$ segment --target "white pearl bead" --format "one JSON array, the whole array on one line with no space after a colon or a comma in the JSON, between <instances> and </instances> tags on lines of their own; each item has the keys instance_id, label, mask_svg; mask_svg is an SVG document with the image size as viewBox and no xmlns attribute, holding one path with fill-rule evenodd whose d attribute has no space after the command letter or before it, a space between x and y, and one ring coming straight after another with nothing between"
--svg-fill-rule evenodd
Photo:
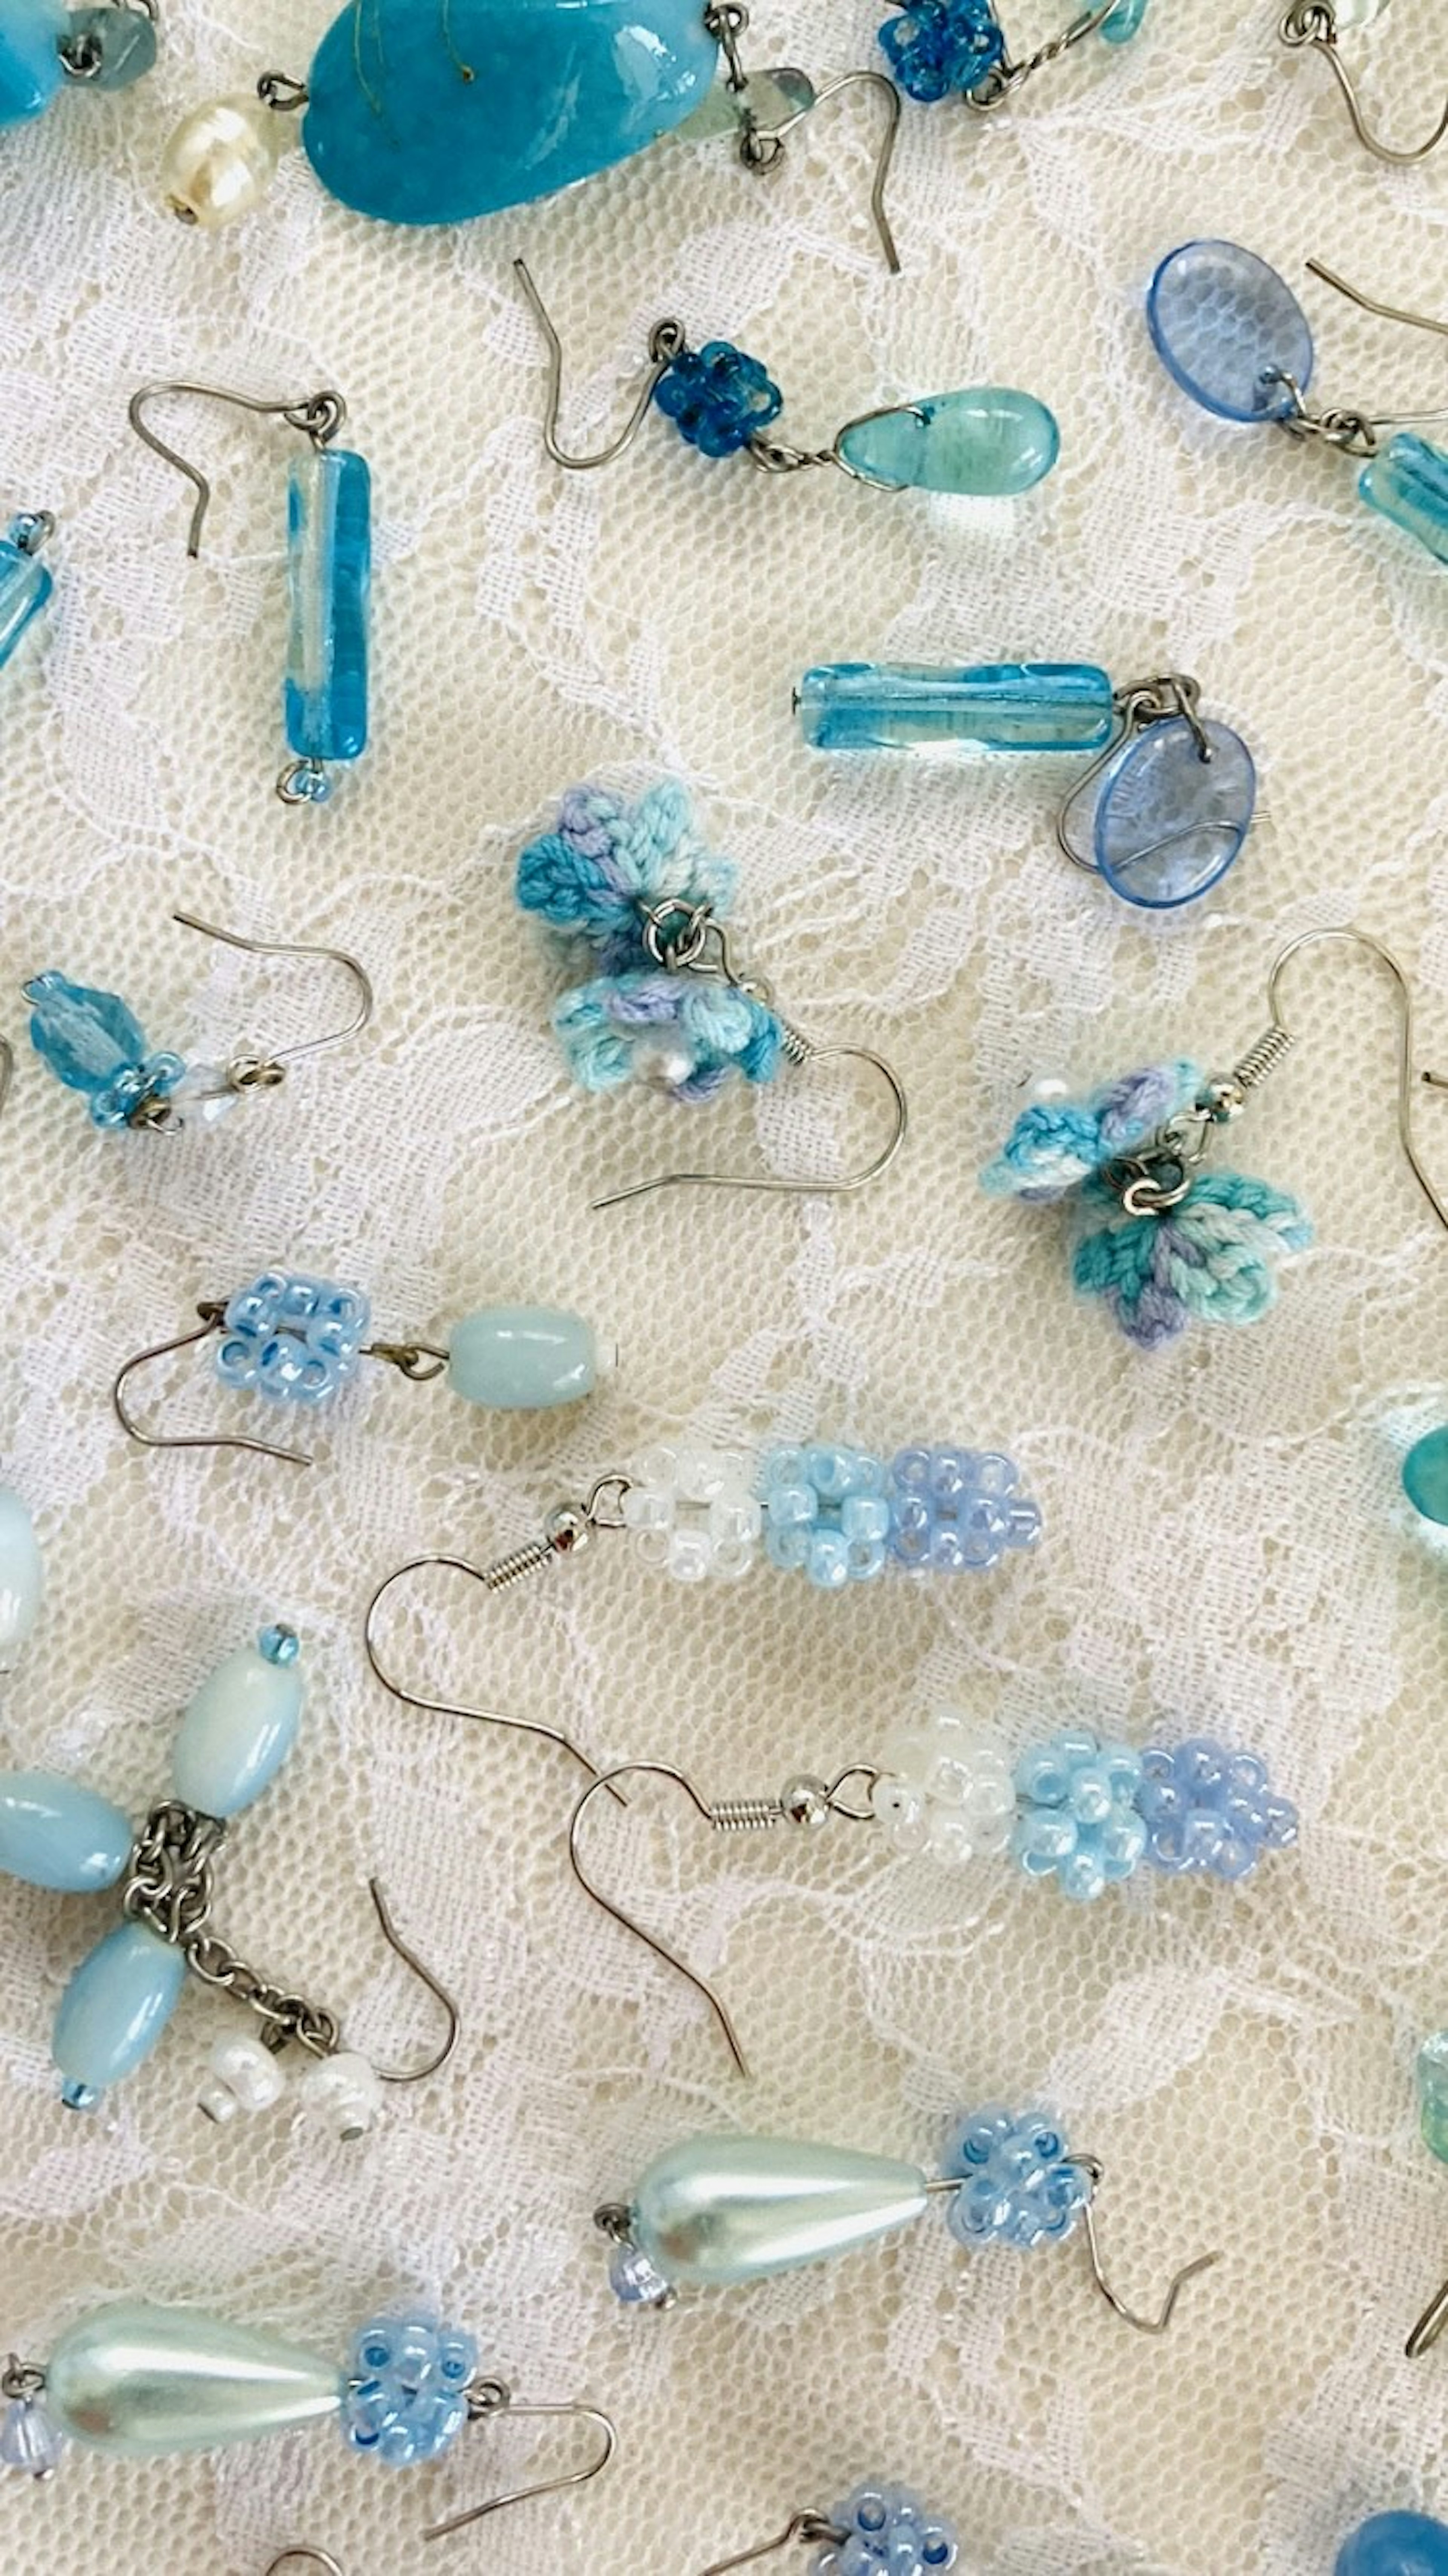
<instances>
[{"instance_id":1,"label":"white pearl bead","mask_svg":"<svg viewBox=\"0 0 1448 2576\"><path fill-rule=\"evenodd\" d=\"M368 2060L354 2052L340 2052L314 2065L303 2079L301 2089L306 2116L345 2141L357 2140L373 2128L382 2110L383 2084Z\"/></svg>"},{"instance_id":2,"label":"white pearl bead","mask_svg":"<svg viewBox=\"0 0 1448 2576\"><path fill-rule=\"evenodd\" d=\"M243 94L212 102L186 118L169 139L161 167L167 206L183 221L208 229L219 229L252 213L260 204L297 120L265 105L257 96Z\"/></svg>"},{"instance_id":3,"label":"white pearl bead","mask_svg":"<svg viewBox=\"0 0 1448 2576\"><path fill-rule=\"evenodd\" d=\"M255 2112L271 2107L284 2092L286 2077L277 2057L254 2037L223 2039L212 2048L209 2064L212 2079L202 2090L198 2098L200 2109L218 2125L226 2125L242 2111Z\"/></svg>"}]
</instances>

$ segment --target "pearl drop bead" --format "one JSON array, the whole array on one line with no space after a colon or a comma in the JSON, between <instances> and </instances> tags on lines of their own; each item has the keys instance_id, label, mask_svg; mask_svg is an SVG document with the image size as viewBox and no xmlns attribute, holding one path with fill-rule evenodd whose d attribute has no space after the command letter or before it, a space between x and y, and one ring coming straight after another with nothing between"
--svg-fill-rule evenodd
<instances>
[{"instance_id":1,"label":"pearl drop bead","mask_svg":"<svg viewBox=\"0 0 1448 2576\"><path fill-rule=\"evenodd\" d=\"M276 2056L257 2038L247 2036L224 2039L213 2047L209 2061L211 2079L197 2096L200 2109L218 2126L226 2126L242 2111L253 2113L273 2106L285 2090L286 2076Z\"/></svg>"},{"instance_id":2,"label":"pearl drop bead","mask_svg":"<svg viewBox=\"0 0 1448 2576\"><path fill-rule=\"evenodd\" d=\"M181 221L207 229L219 229L256 211L267 191L295 120L267 106L255 95L240 94L210 103L184 120L170 139L161 165L166 203Z\"/></svg>"},{"instance_id":3,"label":"pearl drop bead","mask_svg":"<svg viewBox=\"0 0 1448 2576\"><path fill-rule=\"evenodd\" d=\"M302 2080L301 2091L307 2118L348 2143L368 2134L380 2117L383 2098L382 2081L368 2060L354 2052L340 2052L314 2065Z\"/></svg>"}]
</instances>

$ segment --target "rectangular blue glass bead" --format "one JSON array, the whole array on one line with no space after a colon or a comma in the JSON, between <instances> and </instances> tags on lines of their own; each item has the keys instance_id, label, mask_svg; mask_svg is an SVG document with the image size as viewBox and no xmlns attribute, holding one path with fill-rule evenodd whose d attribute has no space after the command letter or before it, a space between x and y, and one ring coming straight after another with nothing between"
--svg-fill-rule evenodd
<instances>
[{"instance_id":1,"label":"rectangular blue glass bead","mask_svg":"<svg viewBox=\"0 0 1448 2576\"><path fill-rule=\"evenodd\" d=\"M8 537L0 538L0 666L10 657L27 626L49 599L53 581L42 563Z\"/></svg>"},{"instance_id":2,"label":"rectangular blue glass bead","mask_svg":"<svg viewBox=\"0 0 1448 2576\"><path fill-rule=\"evenodd\" d=\"M1105 671L1088 665L1018 664L958 668L906 665L839 664L814 668L804 675L795 698L805 741L822 752L893 749L947 750L969 746L1018 751L1094 751L1107 745L1116 722L1111 679Z\"/></svg>"},{"instance_id":3,"label":"rectangular blue glass bead","mask_svg":"<svg viewBox=\"0 0 1448 2576\"><path fill-rule=\"evenodd\" d=\"M1364 466L1358 488L1365 502L1415 538L1439 561L1448 562L1448 454L1417 436L1401 432Z\"/></svg>"},{"instance_id":4,"label":"rectangular blue glass bead","mask_svg":"<svg viewBox=\"0 0 1448 2576\"><path fill-rule=\"evenodd\" d=\"M310 450L293 462L289 487L289 566L291 621L285 700L287 741L299 760L352 761L364 751L368 736L368 663L371 544L370 469L360 454L328 448Z\"/></svg>"}]
</instances>

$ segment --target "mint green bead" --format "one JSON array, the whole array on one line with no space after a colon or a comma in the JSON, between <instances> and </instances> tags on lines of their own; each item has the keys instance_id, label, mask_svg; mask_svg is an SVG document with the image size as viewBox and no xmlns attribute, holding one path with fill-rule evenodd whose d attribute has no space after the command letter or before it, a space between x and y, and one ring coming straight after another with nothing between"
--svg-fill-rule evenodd
<instances>
[{"instance_id":1,"label":"mint green bead","mask_svg":"<svg viewBox=\"0 0 1448 2576\"><path fill-rule=\"evenodd\" d=\"M107 1800L76 1782L40 1771L0 1772L0 1872L33 1886L57 1892L85 1893L107 1889L119 1880L130 1855L132 1836L128 1819Z\"/></svg>"},{"instance_id":2,"label":"mint green bead","mask_svg":"<svg viewBox=\"0 0 1448 2576\"><path fill-rule=\"evenodd\" d=\"M205 2313L126 2300L83 2317L63 2335L47 2366L45 2405L52 2418L73 2440L121 2457L142 2458L178 2452L210 2450L314 2423L339 2411L344 2389L338 2369L272 2334L231 2324Z\"/></svg>"},{"instance_id":3,"label":"mint green bead","mask_svg":"<svg viewBox=\"0 0 1448 2576\"><path fill-rule=\"evenodd\" d=\"M450 1387L467 1401L490 1410L513 1411L547 1410L573 1403L593 1393L599 1371L599 1356L593 1330L582 1318L567 1312L529 1307L487 1309L464 1318L450 1336L448 1372Z\"/></svg>"},{"instance_id":4,"label":"mint green bead","mask_svg":"<svg viewBox=\"0 0 1448 2576\"><path fill-rule=\"evenodd\" d=\"M891 488L912 488L959 495L1006 497L1024 494L1053 469L1059 455L1060 435L1054 416L1034 396L1013 390L986 387L932 397L848 423L835 445L843 464L865 480Z\"/></svg>"},{"instance_id":5,"label":"mint green bead","mask_svg":"<svg viewBox=\"0 0 1448 2576\"><path fill-rule=\"evenodd\" d=\"M1401 1469L1403 1486L1409 1500L1421 1516L1439 1525L1448 1526L1448 1427L1440 1427L1421 1438L1408 1451Z\"/></svg>"},{"instance_id":6,"label":"mint green bead","mask_svg":"<svg viewBox=\"0 0 1448 2576\"><path fill-rule=\"evenodd\" d=\"M639 2184L631 2214L633 2241L668 2282L681 2285L719 2286L749 2281L844 2252L920 2218L927 2204L926 2177L917 2167L849 2150L752 2136L706 2136L689 2141L656 2160Z\"/></svg>"},{"instance_id":7,"label":"mint green bead","mask_svg":"<svg viewBox=\"0 0 1448 2576\"><path fill-rule=\"evenodd\" d=\"M172 1781L178 1799L207 1816L225 1819L242 1812L265 1790L291 1751L296 1739L306 1689L289 1630L266 1631L272 1651L264 1652L260 1644L244 1648L225 1660L200 1687L189 1704L172 1752Z\"/></svg>"},{"instance_id":8,"label":"mint green bead","mask_svg":"<svg viewBox=\"0 0 1448 2576\"><path fill-rule=\"evenodd\" d=\"M1441 2161L1448 2163L1448 2031L1441 2031L1426 2039L1419 2049L1416 2062L1416 2077L1419 2102L1421 2133L1431 2152Z\"/></svg>"},{"instance_id":9,"label":"mint green bead","mask_svg":"<svg viewBox=\"0 0 1448 2576\"><path fill-rule=\"evenodd\" d=\"M186 1954L137 1921L125 1921L101 1941L74 1972L62 1996L53 2029L52 2054L73 2108L89 2108L102 2091L131 2074L158 2043L179 1999L187 1974Z\"/></svg>"}]
</instances>

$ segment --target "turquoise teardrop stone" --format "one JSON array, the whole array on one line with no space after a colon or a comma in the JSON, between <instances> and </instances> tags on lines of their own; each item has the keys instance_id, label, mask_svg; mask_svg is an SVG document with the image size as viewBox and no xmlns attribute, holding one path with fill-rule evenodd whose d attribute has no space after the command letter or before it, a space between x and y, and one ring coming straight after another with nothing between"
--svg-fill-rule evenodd
<instances>
[{"instance_id":1,"label":"turquoise teardrop stone","mask_svg":"<svg viewBox=\"0 0 1448 2576\"><path fill-rule=\"evenodd\" d=\"M849 469L866 480L890 488L911 488L958 495L1005 497L1023 495L1052 470L1060 451L1060 432L1052 413L1032 395L1003 388L980 388L928 398L848 423L837 439L836 452Z\"/></svg>"},{"instance_id":2,"label":"turquoise teardrop stone","mask_svg":"<svg viewBox=\"0 0 1448 2576\"><path fill-rule=\"evenodd\" d=\"M1013 751L1098 750L1110 740L1116 720L1112 683L1105 670L1085 665L1013 664L961 668L858 663L816 667L804 674L795 699L805 741L822 752L903 749L935 751L967 746Z\"/></svg>"},{"instance_id":3,"label":"turquoise teardrop stone","mask_svg":"<svg viewBox=\"0 0 1448 2576\"><path fill-rule=\"evenodd\" d=\"M917 2168L855 2151L748 2136L707 2136L689 2141L660 2157L643 2176L631 2212L633 2239L664 2279L673 2284L728 2285L776 2273L848 2250L919 2218L927 2204L925 2176Z\"/></svg>"},{"instance_id":4,"label":"turquoise teardrop stone","mask_svg":"<svg viewBox=\"0 0 1448 2576\"><path fill-rule=\"evenodd\" d=\"M454 1328L450 1338L448 1376L452 1389L474 1405L497 1410L543 1410L570 1404L592 1393L597 1380L597 1352L592 1328L580 1317L565 1312L523 1307L486 1310L467 1317Z\"/></svg>"},{"instance_id":5,"label":"turquoise teardrop stone","mask_svg":"<svg viewBox=\"0 0 1448 2576\"><path fill-rule=\"evenodd\" d=\"M43 1565L30 1514L19 1495L7 1487L0 1487L0 1673L9 1672L36 1625L43 1596Z\"/></svg>"},{"instance_id":6,"label":"turquoise teardrop stone","mask_svg":"<svg viewBox=\"0 0 1448 2576\"><path fill-rule=\"evenodd\" d=\"M132 2073L158 2043L180 1996L188 1972L184 1953L138 1922L128 1920L105 1937L75 1971L61 1999L54 2026L51 2054L65 2082L64 2097L73 2108L91 2108L101 2091Z\"/></svg>"},{"instance_id":7,"label":"turquoise teardrop stone","mask_svg":"<svg viewBox=\"0 0 1448 2576\"><path fill-rule=\"evenodd\" d=\"M1372 2517L1345 2543L1335 2562L1334 2576L1448 2576L1448 2527L1437 2519L1412 2512L1391 2512Z\"/></svg>"},{"instance_id":8,"label":"turquoise teardrop stone","mask_svg":"<svg viewBox=\"0 0 1448 2576\"><path fill-rule=\"evenodd\" d=\"M275 1653L265 1652L261 1645L247 1647L227 1658L198 1689L188 1707L173 1747L172 1778L177 1798L209 1817L228 1819L251 1805L270 1783L295 1744L304 1698L304 1681L290 1630L266 1631L266 1641L279 1640Z\"/></svg>"},{"instance_id":9,"label":"turquoise teardrop stone","mask_svg":"<svg viewBox=\"0 0 1448 2576\"><path fill-rule=\"evenodd\" d=\"M0 1773L0 1871L33 1886L60 1892L81 1893L107 1889L119 1879L129 1857L132 1839L129 1821L110 1802L76 1782L37 1770Z\"/></svg>"},{"instance_id":10,"label":"turquoise teardrop stone","mask_svg":"<svg viewBox=\"0 0 1448 2576\"><path fill-rule=\"evenodd\" d=\"M83 2317L61 2337L47 2366L45 2404L54 2421L75 2441L121 2456L136 2458L218 2448L316 2422L339 2411L343 2390L340 2372L304 2349L265 2332L231 2324L208 2314L126 2300Z\"/></svg>"},{"instance_id":11,"label":"turquoise teardrop stone","mask_svg":"<svg viewBox=\"0 0 1448 2576\"><path fill-rule=\"evenodd\" d=\"M1376 456L1366 464L1359 478L1359 493L1369 505L1416 539L1439 561L1448 562L1448 453L1415 435L1402 433L1391 438Z\"/></svg>"},{"instance_id":12,"label":"turquoise teardrop stone","mask_svg":"<svg viewBox=\"0 0 1448 2576\"><path fill-rule=\"evenodd\" d=\"M1402 1464L1402 1482L1409 1501L1424 1518L1448 1528L1448 1425L1426 1434L1410 1448Z\"/></svg>"},{"instance_id":13,"label":"turquoise teardrop stone","mask_svg":"<svg viewBox=\"0 0 1448 2576\"><path fill-rule=\"evenodd\" d=\"M354 0L325 36L311 67L303 143L323 187L364 214L406 225L450 224L537 200L619 163L680 125L705 99L715 75L719 49L705 29L702 0L450 0Z\"/></svg>"},{"instance_id":14,"label":"turquoise teardrop stone","mask_svg":"<svg viewBox=\"0 0 1448 2576\"><path fill-rule=\"evenodd\" d=\"M40 114L56 95L65 77L58 47L66 28L67 12L60 0L0 0L0 127L25 121Z\"/></svg>"}]
</instances>

